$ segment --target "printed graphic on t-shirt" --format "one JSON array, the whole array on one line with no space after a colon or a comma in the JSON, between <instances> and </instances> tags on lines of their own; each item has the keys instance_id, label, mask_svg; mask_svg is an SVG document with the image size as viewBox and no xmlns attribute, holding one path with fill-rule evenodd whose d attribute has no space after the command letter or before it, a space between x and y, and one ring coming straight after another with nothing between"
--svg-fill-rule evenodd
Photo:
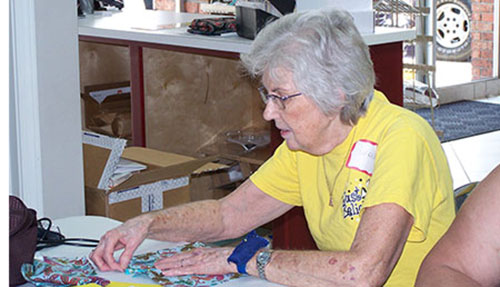
<instances>
[{"instance_id":1,"label":"printed graphic on t-shirt","mask_svg":"<svg viewBox=\"0 0 500 287\"><path fill-rule=\"evenodd\" d=\"M342 208L343 206L343 219L349 218L353 220L359 221L359 215L367 192L367 188L369 183L369 177L363 177L359 178L353 179L353 181L348 183L347 188L343 193Z\"/></svg>"}]
</instances>

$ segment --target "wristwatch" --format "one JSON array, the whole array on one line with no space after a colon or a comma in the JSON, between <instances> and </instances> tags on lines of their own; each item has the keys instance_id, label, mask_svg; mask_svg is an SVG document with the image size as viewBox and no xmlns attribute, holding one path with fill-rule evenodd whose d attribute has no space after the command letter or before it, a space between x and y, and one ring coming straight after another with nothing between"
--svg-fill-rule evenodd
<instances>
[{"instance_id":1,"label":"wristwatch","mask_svg":"<svg viewBox=\"0 0 500 287\"><path fill-rule=\"evenodd\" d=\"M254 257L255 253L265 247L269 244L268 240L258 235L255 230L247 234L247 235L236 247L226 261L231 262L236 264L238 272L242 274L247 274L246 269L247 262Z\"/></svg>"},{"instance_id":2,"label":"wristwatch","mask_svg":"<svg viewBox=\"0 0 500 287\"><path fill-rule=\"evenodd\" d=\"M258 273L260 278L264 280L267 280L265 274L265 268L270 261L272 253L272 251L270 250L266 250L259 252L256 258L256 261Z\"/></svg>"}]
</instances>

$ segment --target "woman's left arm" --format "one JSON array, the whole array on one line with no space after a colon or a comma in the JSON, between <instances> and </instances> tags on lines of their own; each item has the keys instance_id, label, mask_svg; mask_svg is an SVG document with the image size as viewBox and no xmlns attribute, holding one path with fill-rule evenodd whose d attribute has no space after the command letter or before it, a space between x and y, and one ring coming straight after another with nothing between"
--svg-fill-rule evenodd
<instances>
[{"instance_id":1,"label":"woman's left arm","mask_svg":"<svg viewBox=\"0 0 500 287\"><path fill-rule=\"evenodd\" d=\"M271 259L265 270L267 280L286 285L295 286L381 286L386 281L399 258L407 239L413 223L413 218L404 208L389 202L366 208L363 214L353 242L349 251L295 251L277 250L273 251ZM185 264L180 264L175 267L171 265L168 270L164 270L166 275L174 275L202 273L211 273L215 274L235 272L235 266L226 263L227 257L230 252L226 247L219 250L215 249L198 250L189 255L183 255ZM254 276L258 276L256 265L256 255L247 264L247 272Z\"/></svg>"},{"instance_id":2,"label":"woman's left arm","mask_svg":"<svg viewBox=\"0 0 500 287\"><path fill-rule=\"evenodd\" d=\"M400 256L413 223L413 218L404 208L392 203L384 203L365 209L353 242L349 251L341 252L317 251L274 251L270 264L266 267L266 275L268 280L293 286L381 286L386 281ZM253 275L258 274L252 265L251 271Z\"/></svg>"}]
</instances>

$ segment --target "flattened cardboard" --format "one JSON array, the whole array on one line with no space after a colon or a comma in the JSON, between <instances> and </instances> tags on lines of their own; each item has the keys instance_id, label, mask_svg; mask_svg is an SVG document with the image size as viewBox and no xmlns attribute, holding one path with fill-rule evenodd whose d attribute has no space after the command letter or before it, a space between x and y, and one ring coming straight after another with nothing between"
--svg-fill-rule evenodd
<instances>
[{"instance_id":1,"label":"flattened cardboard","mask_svg":"<svg viewBox=\"0 0 500 287\"><path fill-rule=\"evenodd\" d=\"M178 154L159 151L157 150L140 147L128 147L123 151L122 157L130 160L139 162L144 163L143 161L148 161L145 163L160 167L165 167L177 164L195 160L195 158L183 155ZM194 174L199 174L207 172L219 170L224 169L229 167L223 164L215 163L208 161L203 165L191 172Z\"/></svg>"},{"instance_id":2,"label":"flattened cardboard","mask_svg":"<svg viewBox=\"0 0 500 287\"><path fill-rule=\"evenodd\" d=\"M258 81L246 76L242 76L239 61L235 59L231 59L148 48L143 49L144 74L148 76L144 80L145 103L146 131L146 141L150 148L198 157L198 149L209 143L214 143L217 139L219 134L232 130L239 130L251 127L268 130L271 124L262 118L264 107L257 92Z\"/></svg>"}]
</instances>

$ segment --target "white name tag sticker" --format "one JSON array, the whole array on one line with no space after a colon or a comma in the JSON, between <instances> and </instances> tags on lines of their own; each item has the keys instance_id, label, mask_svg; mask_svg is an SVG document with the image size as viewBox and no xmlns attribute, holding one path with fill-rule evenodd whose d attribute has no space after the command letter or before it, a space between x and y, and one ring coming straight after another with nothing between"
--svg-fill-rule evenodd
<instances>
[{"instance_id":1,"label":"white name tag sticker","mask_svg":"<svg viewBox=\"0 0 500 287\"><path fill-rule=\"evenodd\" d=\"M353 146L351 152L347 161L346 166L364 173L370 176L372 176L373 171L374 167L377 148L377 143L367 140L358 140Z\"/></svg>"}]
</instances>

